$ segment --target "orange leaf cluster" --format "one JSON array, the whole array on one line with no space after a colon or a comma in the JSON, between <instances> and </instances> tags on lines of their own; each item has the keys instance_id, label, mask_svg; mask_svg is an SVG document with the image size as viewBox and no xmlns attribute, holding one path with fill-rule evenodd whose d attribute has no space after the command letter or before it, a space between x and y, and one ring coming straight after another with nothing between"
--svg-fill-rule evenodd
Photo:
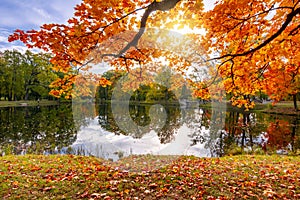
<instances>
[{"instance_id":1,"label":"orange leaf cluster","mask_svg":"<svg viewBox=\"0 0 300 200\"><path fill-rule=\"evenodd\" d=\"M207 94L211 91L220 91L219 83L222 79L222 87L231 98L234 105L242 106L246 109L253 107L252 99L260 93L265 93L276 101L299 92L300 68L299 34L300 26L300 5L299 1L281 0L241 0L237 1L227 0L219 0L211 11L204 12L202 0L166 0L162 1L144 0L135 1L131 0L121 1L84 0L81 4L75 7L74 17L68 20L68 24L44 24L39 31L33 30L25 32L17 29L14 34L9 37L9 41L20 40L29 47L36 47L55 54L51 61L54 65L53 69L71 75L75 70L82 69L90 62L108 62L117 69L130 71L138 66L147 67L152 63L152 67L162 58L167 60L163 63L183 73L193 68L201 68L203 64L212 55L218 55L210 60L216 61L217 73L208 73L213 77L210 84L195 80L195 95L202 98L212 98L216 95ZM185 39L181 40L162 31L158 36L154 34L160 31L148 28L171 29L175 27L189 27L193 29L205 29L205 35L197 34L190 34L192 40ZM61 81L57 81L52 84L60 89L53 91L52 95L59 96L64 94L70 87L62 88ZM200 52L204 52L201 64L195 57ZM199 88L199 85L205 85L209 87L214 84L218 86L214 89ZM64 78L64 82L69 82Z\"/></svg>"}]
</instances>

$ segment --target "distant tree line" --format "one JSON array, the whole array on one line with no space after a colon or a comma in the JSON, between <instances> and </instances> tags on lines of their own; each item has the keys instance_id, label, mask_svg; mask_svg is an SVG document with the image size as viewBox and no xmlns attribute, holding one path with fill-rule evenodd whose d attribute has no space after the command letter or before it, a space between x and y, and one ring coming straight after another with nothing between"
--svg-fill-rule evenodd
<instances>
[{"instance_id":1,"label":"distant tree line","mask_svg":"<svg viewBox=\"0 0 300 200\"><path fill-rule=\"evenodd\" d=\"M146 84L142 84L136 89L134 89L133 93L128 97L129 94L125 92L121 89L117 89L115 94L119 100L122 100L130 98L130 102L145 102L149 103L158 102L177 102L179 98L183 98L185 93L189 93L186 85L178 86L176 90L170 88L173 83L174 85L172 78L168 78L172 76L172 72L167 68L165 68L154 78L153 83ZM96 99L102 101L111 100L113 91L115 88L119 80L127 74L123 71L119 71L111 70L106 72L101 76L113 83L104 87L102 86L98 87L96 95Z\"/></svg>"},{"instance_id":2,"label":"distant tree line","mask_svg":"<svg viewBox=\"0 0 300 200\"><path fill-rule=\"evenodd\" d=\"M30 51L26 51L25 53L21 53L15 50L7 50L0 53L0 100L16 101L17 100L36 100L42 98L53 99L53 97L49 95L50 88L49 87L50 83L57 78L58 74L51 70L50 55L43 53L34 53Z\"/></svg>"}]
</instances>

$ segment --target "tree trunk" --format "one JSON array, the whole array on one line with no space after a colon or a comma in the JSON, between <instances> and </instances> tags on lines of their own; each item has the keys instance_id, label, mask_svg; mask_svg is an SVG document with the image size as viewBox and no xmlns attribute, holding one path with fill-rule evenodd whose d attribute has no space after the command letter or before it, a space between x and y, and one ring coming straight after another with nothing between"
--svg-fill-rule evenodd
<instances>
[{"instance_id":1,"label":"tree trunk","mask_svg":"<svg viewBox=\"0 0 300 200\"><path fill-rule=\"evenodd\" d=\"M24 100L27 101L29 97L29 90L26 86L25 93L25 95Z\"/></svg>"},{"instance_id":2,"label":"tree trunk","mask_svg":"<svg viewBox=\"0 0 300 200\"><path fill-rule=\"evenodd\" d=\"M296 131L297 125L297 118L296 116L292 122L292 126L291 141L291 149L294 153L295 151L295 146L294 148L295 144Z\"/></svg>"},{"instance_id":3,"label":"tree trunk","mask_svg":"<svg viewBox=\"0 0 300 200\"><path fill-rule=\"evenodd\" d=\"M167 102L169 98L168 95L168 89L166 87L165 92L165 101Z\"/></svg>"},{"instance_id":4,"label":"tree trunk","mask_svg":"<svg viewBox=\"0 0 300 200\"><path fill-rule=\"evenodd\" d=\"M220 147L220 153L219 151L221 157L222 155L223 157L223 149L224 151L223 146L223 131L221 131L220 138L220 144L219 149Z\"/></svg>"},{"instance_id":5,"label":"tree trunk","mask_svg":"<svg viewBox=\"0 0 300 200\"><path fill-rule=\"evenodd\" d=\"M295 111L298 111L297 102L297 93L295 94L293 94L293 102Z\"/></svg>"},{"instance_id":6,"label":"tree trunk","mask_svg":"<svg viewBox=\"0 0 300 200\"><path fill-rule=\"evenodd\" d=\"M247 116L245 115L248 115L244 113L243 116L243 122L242 133L242 137L241 146L243 149L245 145L246 135L246 130L247 120Z\"/></svg>"}]
</instances>

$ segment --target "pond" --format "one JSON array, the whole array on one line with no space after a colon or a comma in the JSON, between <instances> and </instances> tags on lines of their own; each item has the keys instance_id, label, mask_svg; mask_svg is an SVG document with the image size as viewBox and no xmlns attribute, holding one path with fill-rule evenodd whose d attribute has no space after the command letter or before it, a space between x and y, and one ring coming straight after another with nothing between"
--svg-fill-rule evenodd
<instances>
[{"instance_id":1,"label":"pond","mask_svg":"<svg viewBox=\"0 0 300 200\"><path fill-rule=\"evenodd\" d=\"M112 109L111 104L101 104L97 105L87 103L85 104L62 104L58 106L26 107L14 107L0 108L0 154L24 154L28 153L47 154L72 154L91 155L115 161L123 157L134 154L173 155L193 155L203 157L213 157L241 153L241 151L250 151L258 153L270 152L285 153L289 151L297 151L300 147L300 138L299 117L295 116L274 115L257 112L243 113L235 111L225 111L206 109L199 107L181 107L177 105L162 106L136 105L125 106L120 104L118 109Z\"/></svg>"}]
</instances>

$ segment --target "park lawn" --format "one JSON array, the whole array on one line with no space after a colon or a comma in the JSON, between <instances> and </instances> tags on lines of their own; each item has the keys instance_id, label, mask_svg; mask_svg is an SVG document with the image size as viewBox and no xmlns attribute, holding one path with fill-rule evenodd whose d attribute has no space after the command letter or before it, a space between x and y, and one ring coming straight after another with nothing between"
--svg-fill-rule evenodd
<instances>
[{"instance_id":1,"label":"park lawn","mask_svg":"<svg viewBox=\"0 0 300 200\"><path fill-rule=\"evenodd\" d=\"M269 113L276 113L285 115L286 114L300 114L300 111L298 111L298 112L294 110L294 106L292 101L281 101L279 102L278 102L273 105L272 102L266 103L255 103L255 104L254 108L250 109L250 112L257 111L261 111ZM245 110L242 108L240 108L236 106L232 106L231 102L227 101L225 105L221 104L222 106L226 106L227 111L228 110L240 112L242 112ZM207 103L198 105L202 108L205 108L210 109L211 107L211 103L209 102ZM300 106L300 101L297 101L297 104L299 108Z\"/></svg>"},{"instance_id":2,"label":"park lawn","mask_svg":"<svg viewBox=\"0 0 300 200\"><path fill-rule=\"evenodd\" d=\"M124 171L116 169L115 164L98 158L66 155L54 155L48 156L36 155L14 156L0 156L0 196L4 199L194 199L243 199L300 199L300 157L292 156L253 156L249 155L237 156L230 156L219 158L199 158L191 156L182 156L169 161L166 165L151 171L143 170ZM148 156L133 156L118 163L125 166L127 162L141 162L144 167ZM155 162L154 156L148 162Z\"/></svg>"},{"instance_id":3,"label":"park lawn","mask_svg":"<svg viewBox=\"0 0 300 200\"><path fill-rule=\"evenodd\" d=\"M273 105L271 104L267 104L267 107L263 109L263 112L271 114L289 115L294 115L294 116L298 115L299 117L300 113L300 109L299 111L300 103L299 101L297 102L298 108L297 112L294 108L293 102L291 101L281 101L283 102L279 102Z\"/></svg>"},{"instance_id":4,"label":"park lawn","mask_svg":"<svg viewBox=\"0 0 300 200\"><path fill-rule=\"evenodd\" d=\"M36 101L31 100L27 101L23 100L19 101L0 101L0 107L19 107L27 105L28 106L43 106L56 105L59 103L56 101L46 100L42 99L44 100Z\"/></svg>"}]
</instances>

